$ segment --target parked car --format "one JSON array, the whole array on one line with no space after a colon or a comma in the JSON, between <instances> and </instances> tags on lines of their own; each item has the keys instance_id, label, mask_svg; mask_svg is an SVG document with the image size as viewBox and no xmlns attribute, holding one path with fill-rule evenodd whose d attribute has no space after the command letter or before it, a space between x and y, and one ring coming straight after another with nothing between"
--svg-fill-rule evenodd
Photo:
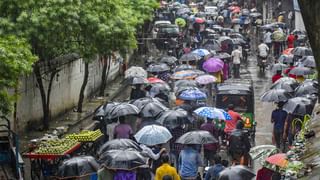
<instances>
[{"instance_id":1,"label":"parked car","mask_svg":"<svg viewBox=\"0 0 320 180\"><path fill-rule=\"evenodd\" d=\"M155 21L152 31L152 38L155 38L153 39L157 38L157 34L159 30L159 27L163 25L169 25L172 23L169 21L162 20L160 21Z\"/></svg>"}]
</instances>

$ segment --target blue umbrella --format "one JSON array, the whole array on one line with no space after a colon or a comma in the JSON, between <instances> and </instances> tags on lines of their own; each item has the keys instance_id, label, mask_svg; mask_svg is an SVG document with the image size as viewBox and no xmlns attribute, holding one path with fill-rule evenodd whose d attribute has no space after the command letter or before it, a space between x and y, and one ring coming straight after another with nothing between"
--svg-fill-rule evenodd
<instances>
[{"instance_id":1,"label":"blue umbrella","mask_svg":"<svg viewBox=\"0 0 320 180\"><path fill-rule=\"evenodd\" d=\"M211 107L201 107L197 109L193 112L197 115L206 118L214 119L225 120L230 120L232 119L230 115L225 111L222 109Z\"/></svg>"},{"instance_id":2,"label":"blue umbrella","mask_svg":"<svg viewBox=\"0 0 320 180\"><path fill-rule=\"evenodd\" d=\"M145 126L134 135L134 136L138 143L144 144L148 146L153 146L159 144L163 144L169 141L172 137L172 136L169 130L165 127L157 125L149 125Z\"/></svg>"},{"instance_id":3,"label":"blue umbrella","mask_svg":"<svg viewBox=\"0 0 320 180\"><path fill-rule=\"evenodd\" d=\"M186 100L192 100L190 101L197 100L202 100L207 98L207 95L203 92L199 91L201 90L194 89L190 89L188 90L182 91L180 95L179 94L179 99Z\"/></svg>"},{"instance_id":4,"label":"blue umbrella","mask_svg":"<svg viewBox=\"0 0 320 180\"><path fill-rule=\"evenodd\" d=\"M196 54L202 57L204 57L210 54L210 52L206 49L197 49L191 52L195 54Z\"/></svg>"}]
</instances>

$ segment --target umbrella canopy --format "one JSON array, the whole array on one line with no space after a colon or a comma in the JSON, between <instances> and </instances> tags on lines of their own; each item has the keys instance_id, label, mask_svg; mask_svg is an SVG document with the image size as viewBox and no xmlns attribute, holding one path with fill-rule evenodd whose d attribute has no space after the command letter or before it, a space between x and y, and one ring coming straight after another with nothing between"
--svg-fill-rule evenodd
<instances>
[{"instance_id":1,"label":"umbrella canopy","mask_svg":"<svg viewBox=\"0 0 320 180\"><path fill-rule=\"evenodd\" d=\"M216 119L223 120L230 120L232 119L230 115L225 111L222 109L220 109L212 107L201 107L197 109L193 112L197 115L204 118Z\"/></svg>"},{"instance_id":2,"label":"umbrella canopy","mask_svg":"<svg viewBox=\"0 0 320 180\"><path fill-rule=\"evenodd\" d=\"M179 96L179 99L185 100L189 100L193 101L198 100L203 100L207 98L207 95L201 91L199 90L184 90L186 91L182 91Z\"/></svg>"},{"instance_id":3,"label":"umbrella canopy","mask_svg":"<svg viewBox=\"0 0 320 180\"><path fill-rule=\"evenodd\" d=\"M184 86L180 87L178 87L175 89L175 93L177 97L181 92L182 92L186 90L193 90L200 91L199 88L195 87Z\"/></svg>"},{"instance_id":4,"label":"umbrella canopy","mask_svg":"<svg viewBox=\"0 0 320 180\"><path fill-rule=\"evenodd\" d=\"M172 136L169 130L165 127L157 125L149 125L145 126L134 135L134 136L138 143L144 144L148 146L153 146L159 144L163 144L169 141L172 137Z\"/></svg>"},{"instance_id":5,"label":"umbrella canopy","mask_svg":"<svg viewBox=\"0 0 320 180\"><path fill-rule=\"evenodd\" d=\"M211 54L210 53L207 49L197 49L193 51L192 52L192 53L197 54L199 56L204 57Z\"/></svg>"},{"instance_id":6,"label":"umbrella canopy","mask_svg":"<svg viewBox=\"0 0 320 180\"><path fill-rule=\"evenodd\" d=\"M212 75L204 74L206 75L201 75L197 77L196 77L195 81L200 84L203 85L204 85L216 82L217 78Z\"/></svg>"},{"instance_id":7,"label":"umbrella canopy","mask_svg":"<svg viewBox=\"0 0 320 180\"><path fill-rule=\"evenodd\" d=\"M193 80L186 80L182 79L184 80L179 80L174 83L175 87L181 87L185 86L192 87L197 87L197 85L195 81Z\"/></svg>"},{"instance_id":8,"label":"umbrella canopy","mask_svg":"<svg viewBox=\"0 0 320 180\"><path fill-rule=\"evenodd\" d=\"M318 94L318 90L319 86L317 82L315 81L306 81L304 82L298 86L295 90L295 96L301 96L314 94Z\"/></svg>"},{"instance_id":9,"label":"umbrella canopy","mask_svg":"<svg viewBox=\"0 0 320 180\"><path fill-rule=\"evenodd\" d=\"M161 116L157 119L157 123L158 122L164 126L170 129L173 129L183 124L184 123L183 121L186 117L187 119L187 111L184 110L179 108L180 109L170 110L166 111L161 114Z\"/></svg>"},{"instance_id":10,"label":"umbrella canopy","mask_svg":"<svg viewBox=\"0 0 320 180\"><path fill-rule=\"evenodd\" d=\"M187 53L189 54L185 54L180 57L179 61L183 62L192 61L197 61L201 59L201 56L197 55L199 54L192 53Z\"/></svg>"},{"instance_id":11,"label":"umbrella canopy","mask_svg":"<svg viewBox=\"0 0 320 180\"><path fill-rule=\"evenodd\" d=\"M187 64L180 64L182 65L178 65L174 70L174 72L176 72L186 70L192 70L196 68L192 66Z\"/></svg>"},{"instance_id":12,"label":"umbrella canopy","mask_svg":"<svg viewBox=\"0 0 320 180\"><path fill-rule=\"evenodd\" d=\"M297 47L292 50L292 54L298 56L312 56L313 54L311 49L306 47Z\"/></svg>"},{"instance_id":13,"label":"umbrella canopy","mask_svg":"<svg viewBox=\"0 0 320 180\"><path fill-rule=\"evenodd\" d=\"M74 157L63 162L59 167L57 175L59 178L60 179L75 178L79 177L88 176L97 172L100 166L94 158L95 157L89 156L80 156L78 157Z\"/></svg>"},{"instance_id":14,"label":"umbrella canopy","mask_svg":"<svg viewBox=\"0 0 320 180\"><path fill-rule=\"evenodd\" d=\"M202 130L198 130L196 131L191 131L186 133L179 138L177 139L176 143L183 144L209 144L216 143L219 141L207 131Z\"/></svg>"},{"instance_id":15,"label":"umbrella canopy","mask_svg":"<svg viewBox=\"0 0 320 180\"><path fill-rule=\"evenodd\" d=\"M303 97L296 97L288 100L286 104L284 104L283 109L289 113L293 114L294 115L299 115L303 116L307 114L311 115L313 108L313 104L311 100L307 98Z\"/></svg>"},{"instance_id":16,"label":"umbrella canopy","mask_svg":"<svg viewBox=\"0 0 320 180\"><path fill-rule=\"evenodd\" d=\"M166 92L170 91L171 88L170 87L167 83L155 83L151 84L151 86L150 93L152 97L155 95L156 95L161 92Z\"/></svg>"},{"instance_id":17,"label":"umbrella canopy","mask_svg":"<svg viewBox=\"0 0 320 180\"><path fill-rule=\"evenodd\" d=\"M182 18L178 18L175 20L175 24L179 26L179 27L183 27L182 28L186 26L186 21Z\"/></svg>"},{"instance_id":18,"label":"umbrella canopy","mask_svg":"<svg viewBox=\"0 0 320 180\"><path fill-rule=\"evenodd\" d=\"M307 67L297 67L293 68L290 72L290 74L296 75L297 76L301 76L313 74L314 72L313 70Z\"/></svg>"},{"instance_id":19,"label":"umbrella canopy","mask_svg":"<svg viewBox=\"0 0 320 180\"><path fill-rule=\"evenodd\" d=\"M305 56L300 59L302 60L300 60L305 67L316 67L316 65L315 61L314 56Z\"/></svg>"},{"instance_id":20,"label":"umbrella canopy","mask_svg":"<svg viewBox=\"0 0 320 180\"><path fill-rule=\"evenodd\" d=\"M146 118L152 118L156 117L161 113L164 111L168 110L168 108L164 106L164 105L159 102L150 102L146 104L141 108L140 115L141 117Z\"/></svg>"},{"instance_id":21,"label":"umbrella canopy","mask_svg":"<svg viewBox=\"0 0 320 180\"><path fill-rule=\"evenodd\" d=\"M278 153L280 154L276 154L271 156L267 158L266 157L266 162L270 164L278 166L282 168L286 168L288 166L288 162L287 155L284 153Z\"/></svg>"},{"instance_id":22,"label":"umbrella canopy","mask_svg":"<svg viewBox=\"0 0 320 180\"><path fill-rule=\"evenodd\" d=\"M170 68L167 64L163 63L158 63L160 64L150 64L147 69L147 71L153 73L157 73L167 71L171 70L170 69Z\"/></svg>"},{"instance_id":23,"label":"umbrella canopy","mask_svg":"<svg viewBox=\"0 0 320 180\"><path fill-rule=\"evenodd\" d=\"M286 55L285 54L281 55L278 59L278 62L288 64L293 63L293 55Z\"/></svg>"},{"instance_id":24,"label":"umbrella canopy","mask_svg":"<svg viewBox=\"0 0 320 180\"><path fill-rule=\"evenodd\" d=\"M110 169L123 170L132 170L146 164L147 157L146 159L140 152L133 150L127 150L121 149L119 150L113 150L107 151L102 154L99 159L99 162L104 163L106 167Z\"/></svg>"},{"instance_id":25,"label":"umbrella canopy","mask_svg":"<svg viewBox=\"0 0 320 180\"><path fill-rule=\"evenodd\" d=\"M281 72L287 68L288 66L285 64L279 63L275 63L277 64L273 64L271 69L273 73L278 72L276 71L281 71Z\"/></svg>"},{"instance_id":26,"label":"umbrella canopy","mask_svg":"<svg viewBox=\"0 0 320 180\"><path fill-rule=\"evenodd\" d=\"M295 88L298 87L299 83L293 78L287 77L283 77L279 79L271 86L270 90L271 89L283 89L287 91L288 92L294 92Z\"/></svg>"},{"instance_id":27,"label":"umbrella canopy","mask_svg":"<svg viewBox=\"0 0 320 180\"><path fill-rule=\"evenodd\" d=\"M93 120L103 120L106 114L105 109L105 108L102 104L101 106L97 108L92 119Z\"/></svg>"},{"instance_id":28,"label":"umbrella canopy","mask_svg":"<svg viewBox=\"0 0 320 180\"><path fill-rule=\"evenodd\" d=\"M194 22L196 23L200 23L200 24L205 22L205 19L197 17L198 18L195 18Z\"/></svg>"},{"instance_id":29,"label":"umbrella canopy","mask_svg":"<svg viewBox=\"0 0 320 180\"><path fill-rule=\"evenodd\" d=\"M273 145L258 145L260 146L256 146L251 148L249 153L252 159L254 160L258 159L262 159L262 158L264 159L269 156L271 155L279 152L279 149L275 148L277 147Z\"/></svg>"},{"instance_id":30,"label":"umbrella canopy","mask_svg":"<svg viewBox=\"0 0 320 180\"><path fill-rule=\"evenodd\" d=\"M270 90L269 90L262 94L262 96L260 98L261 101L268 102L284 102L293 97L292 96L290 93L283 89L272 89Z\"/></svg>"},{"instance_id":31,"label":"umbrella canopy","mask_svg":"<svg viewBox=\"0 0 320 180\"><path fill-rule=\"evenodd\" d=\"M128 84L133 85L143 84L147 84L148 82L149 81L145 78L141 77L131 77L129 78L128 78L124 81Z\"/></svg>"},{"instance_id":32,"label":"umbrella canopy","mask_svg":"<svg viewBox=\"0 0 320 180\"><path fill-rule=\"evenodd\" d=\"M285 49L282 53L282 54L287 55L293 55L292 52L294 48L289 48Z\"/></svg>"},{"instance_id":33,"label":"umbrella canopy","mask_svg":"<svg viewBox=\"0 0 320 180\"><path fill-rule=\"evenodd\" d=\"M178 59L176 57L172 56L164 56L162 57L161 57L157 60L161 63L165 63L169 65L170 66L171 65L175 65L177 63Z\"/></svg>"},{"instance_id":34,"label":"umbrella canopy","mask_svg":"<svg viewBox=\"0 0 320 180\"><path fill-rule=\"evenodd\" d=\"M125 71L125 78L136 77L148 78L147 77L147 73L145 69L141 67L135 66L133 66L131 67Z\"/></svg>"},{"instance_id":35,"label":"umbrella canopy","mask_svg":"<svg viewBox=\"0 0 320 180\"><path fill-rule=\"evenodd\" d=\"M139 144L134 141L130 139L115 139L108 141L101 146L98 152L98 154L99 156L103 154L108 151L113 150L117 150L121 149L126 150L130 149L138 151L142 151L141 146L140 148Z\"/></svg>"},{"instance_id":36,"label":"umbrella canopy","mask_svg":"<svg viewBox=\"0 0 320 180\"><path fill-rule=\"evenodd\" d=\"M148 83L152 84L155 83L167 83L162 80L158 78L152 77L151 77L147 79Z\"/></svg>"},{"instance_id":37,"label":"umbrella canopy","mask_svg":"<svg viewBox=\"0 0 320 180\"><path fill-rule=\"evenodd\" d=\"M250 13L250 16L254 18L256 18L262 16L262 14L258 12L252 12L254 13Z\"/></svg>"},{"instance_id":38,"label":"umbrella canopy","mask_svg":"<svg viewBox=\"0 0 320 180\"><path fill-rule=\"evenodd\" d=\"M184 71L179 71L174 73L171 77L173 79L193 79L198 75L195 70L182 70Z\"/></svg>"},{"instance_id":39,"label":"umbrella canopy","mask_svg":"<svg viewBox=\"0 0 320 180\"><path fill-rule=\"evenodd\" d=\"M205 71L210 72L217 72L222 70L224 65L224 62L221 60L217 58L211 58L207 60L203 63L203 66L202 66Z\"/></svg>"},{"instance_id":40,"label":"umbrella canopy","mask_svg":"<svg viewBox=\"0 0 320 180\"><path fill-rule=\"evenodd\" d=\"M233 44L232 38L228 36L221 36L220 38L219 36L218 42L219 40L220 44L224 43Z\"/></svg>"},{"instance_id":41,"label":"umbrella canopy","mask_svg":"<svg viewBox=\"0 0 320 180\"><path fill-rule=\"evenodd\" d=\"M108 114L107 117L110 119L121 117L121 116L136 115L139 113L139 109L135 106L131 104L127 103L121 103L117 105L113 108L112 109Z\"/></svg>"},{"instance_id":42,"label":"umbrella canopy","mask_svg":"<svg viewBox=\"0 0 320 180\"><path fill-rule=\"evenodd\" d=\"M137 107L141 110L143 106L151 102L156 102L160 103L158 99L151 97L143 97L145 98L136 99L129 102L131 104L135 105Z\"/></svg>"},{"instance_id":43,"label":"umbrella canopy","mask_svg":"<svg viewBox=\"0 0 320 180\"><path fill-rule=\"evenodd\" d=\"M210 51L214 50L215 51L221 51L221 47L219 42L216 40L208 40L203 46L203 48L208 50Z\"/></svg>"},{"instance_id":44,"label":"umbrella canopy","mask_svg":"<svg viewBox=\"0 0 320 180\"><path fill-rule=\"evenodd\" d=\"M246 44L246 41L244 39L240 38L233 38L232 40L234 45L241 45Z\"/></svg>"},{"instance_id":45,"label":"umbrella canopy","mask_svg":"<svg viewBox=\"0 0 320 180\"><path fill-rule=\"evenodd\" d=\"M227 54L229 53L222 52L224 53L219 53L213 56L216 58L221 59L227 59L231 58L231 55Z\"/></svg>"},{"instance_id":46,"label":"umbrella canopy","mask_svg":"<svg viewBox=\"0 0 320 180\"><path fill-rule=\"evenodd\" d=\"M235 165L237 166L232 166L227 168L220 172L220 174L218 179L221 180L249 180L255 177L255 173L250 169L245 166L241 165Z\"/></svg>"}]
</instances>

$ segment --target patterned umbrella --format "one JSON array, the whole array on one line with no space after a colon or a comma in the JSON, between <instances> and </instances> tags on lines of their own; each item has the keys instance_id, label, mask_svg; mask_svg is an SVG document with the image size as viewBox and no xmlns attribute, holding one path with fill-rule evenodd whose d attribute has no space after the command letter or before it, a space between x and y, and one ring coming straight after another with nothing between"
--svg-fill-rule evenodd
<instances>
[{"instance_id":1,"label":"patterned umbrella","mask_svg":"<svg viewBox=\"0 0 320 180\"><path fill-rule=\"evenodd\" d=\"M171 70L170 69L170 68L167 64L163 63L158 63L160 64L150 64L147 69L148 72L157 73L167 71Z\"/></svg>"},{"instance_id":2,"label":"patterned umbrella","mask_svg":"<svg viewBox=\"0 0 320 180\"><path fill-rule=\"evenodd\" d=\"M179 61L183 62L192 61L197 61L201 59L201 56L197 55L199 54L192 53L187 53L189 54L185 54L180 57Z\"/></svg>"},{"instance_id":3,"label":"patterned umbrella","mask_svg":"<svg viewBox=\"0 0 320 180\"><path fill-rule=\"evenodd\" d=\"M263 158L265 159L267 157L276 153L279 153L279 149L277 149L277 147L273 145L258 145L260 146L256 146L251 148L249 153L250 153L252 159L254 160Z\"/></svg>"},{"instance_id":4,"label":"patterned umbrella","mask_svg":"<svg viewBox=\"0 0 320 180\"><path fill-rule=\"evenodd\" d=\"M144 144L148 146L153 146L159 144L163 144L169 141L172 137L172 136L169 130L165 127L157 125L149 125L145 126L134 135L134 136L138 143Z\"/></svg>"},{"instance_id":5,"label":"patterned umbrella","mask_svg":"<svg viewBox=\"0 0 320 180\"><path fill-rule=\"evenodd\" d=\"M284 102L293 97L292 96L290 93L283 89L272 89L270 90L269 90L264 93L263 94L260 98L261 101L270 102Z\"/></svg>"},{"instance_id":6,"label":"patterned umbrella","mask_svg":"<svg viewBox=\"0 0 320 180\"><path fill-rule=\"evenodd\" d=\"M210 54L210 52L206 49L197 49L191 52L195 54L196 54L202 57L204 57Z\"/></svg>"},{"instance_id":7,"label":"patterned umbrella","mask_svg":"<svg viewBox=\"0 0 320 180\"><path fill-rule=\"evenodd\" d=\"M193 112L197 115L206 118L214 119L225 120L230 120L232 119L230 115L225 111L224 110L212 107L201 107L197 109Z\"/></svg>"},{"instance_id":8,"label":"patterned umbrella","mask_svg":"<svg viewBox=\"0 0 320 180\"><path fill-rule=\"evenodd\" d=\"M266 157L266 162L270 163L270 164L278 166L282 168L286 168L288 166L288 162L289 162L286 154L284 153L278 153L280 154L276 154L271 156L267 158Z\"/></svg>"},{"instance_id":9,"label":"patterned umbrella","mask_svg":"<svg viewBox=\"0 0 320 180\"><path fill-rule=\"evenodd\" d=\"M201 75L196 78L195 81L200 84L204 85L209 84L215 82L216 82L217 79L212 75L207 75L208 74L204 75Z\"/></svg>"},{"instance_id":10,"label":"patterned umbrella","mask_svg":"<svg viewBox=\"0 0 320 180\"><path fill-rule=\"evenodd\" d=\"M135 66L133 66L131 67L125 71L125 78L136 77L138 77L147 78L147 74L146 70L141 67Z\"/></svg>"},{"instance_id":11,"label":"patterned umbrella","mask_svg":"<svg viewBox=\"0 0 320 180\"><path fill-rule=\"evenodd\" d=\"M171 77L173 79L194 79L197 75L197 73L193 70L182 70L184 71L179 71L174 73Z\"/></svg>"},{"instance_id":12,"label":"patterned umbrella","mask_svg":"<svg viewBox=\"0 0 320 180\"><path fill-rule=\"evenodd\" d=\"M203 100L207 98L207 95L199 90L184 90L186 91L182 91L179 96L179 99L186 100L192 100L190 101L197 100Z\"/></svg>"},{"instance_id":13,"label":"patterned umbrella","mask_svg":"<svg viewBox=\"0 0 320 180\"><path fill-rule=\"evenodd\" d=\"M166 83L164 81L158 78L152 77L151 77L147 79L149 81L147 82L151 84L156 83Z\"/></svg>"},{"instance_id":14,"label":"patterned umbrella","mask_svg":"<svg viewBox=\"0 0 320 180\"><path fill-rule=\"evenodd\" d=\"M202 66L205 71L210 72L217 72L223 69L224 63L223 61L217 58L211 58L207 60L203 63L203 66Z\"/></svg>"},{"instance_id":15,"label":"patterned umbrella","mask_svg":"<svg viewBox=\"0 0 320 180\"><path fill-rule=\"evenodd\" d=\"M179 138L177 139L176 143L183 144L208 144L217 143L218 141L216 138L207 131L202 130L198 130L196 131L191 131L186 133Z\"/></svg>"}]
</instances>

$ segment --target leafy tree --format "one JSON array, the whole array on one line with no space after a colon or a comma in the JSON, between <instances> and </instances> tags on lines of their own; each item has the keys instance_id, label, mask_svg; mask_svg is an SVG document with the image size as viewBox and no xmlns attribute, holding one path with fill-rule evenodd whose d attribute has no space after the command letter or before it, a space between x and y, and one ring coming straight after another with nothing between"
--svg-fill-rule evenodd
<instances>
[{"instance_id":1,"label":"leafy tree","mask_svg":"<svg viewBox=\"0 0 320 180\"><path fill-rule=\"evenodd\" d=\"M24 40L18 38L14 36L0 36L0 96L0 114L7 115L12 109L12 104L16 99L17 95L15 94L9 93L9 89L13 88L17 88L19 81L18 79L24 74L32 72L32 64L36 61L37 57L32 54L31 49L28 43Z\"/></svg>"}]
</instances>

